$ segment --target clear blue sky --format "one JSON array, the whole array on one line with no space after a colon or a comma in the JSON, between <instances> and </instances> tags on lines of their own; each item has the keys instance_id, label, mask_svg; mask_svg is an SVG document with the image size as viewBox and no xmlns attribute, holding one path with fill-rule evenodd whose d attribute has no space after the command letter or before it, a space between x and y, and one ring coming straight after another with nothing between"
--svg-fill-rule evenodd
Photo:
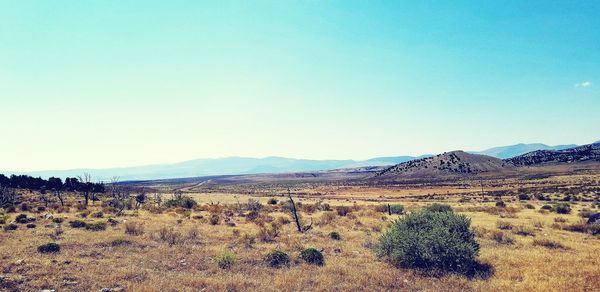
<instances>
[{"instance_id":1,"label":"clear blue sky","mask_svg":"<svg viewBox=\"0 0 600 292\"><path fill-rule=\"evenodd\" d=\"M600 1L128 1L49 1L1 0L0 13L0 170L25 170L126 166L225 156L283 156L301 158L361 159L376 156L433 153L456 149L473 150L522 142L587 144L600 138Z\"/></svg>"}]
</instances>

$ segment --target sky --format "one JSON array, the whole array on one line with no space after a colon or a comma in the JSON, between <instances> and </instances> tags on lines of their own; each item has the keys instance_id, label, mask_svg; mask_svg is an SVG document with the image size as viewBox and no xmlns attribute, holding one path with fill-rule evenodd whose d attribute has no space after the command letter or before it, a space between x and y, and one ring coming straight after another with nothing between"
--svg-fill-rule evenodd
<instances>
[{"instance_id":1,"label":"sky","mask_svg":"<svg viewBox=\"0 0 600 292\"><path fill-rule=\"evenodd\" d=\"M0 0L0 169L18 171L54 169L119 167L232 156L262 157L275 156L316 159L365 159L377 156L414 155L455 150L478 150L517 143L586 144L600 139L600 1L148 1L58 1Z\"/></svg>"}]
</instances>

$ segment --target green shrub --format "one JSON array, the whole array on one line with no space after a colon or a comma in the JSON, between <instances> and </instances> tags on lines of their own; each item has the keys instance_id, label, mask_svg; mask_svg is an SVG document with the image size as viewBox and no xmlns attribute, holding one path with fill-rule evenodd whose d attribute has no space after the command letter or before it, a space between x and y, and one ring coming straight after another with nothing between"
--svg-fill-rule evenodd
<instances>
[{"instance_id":1,"label":"green shrub","mask_svg":"<svg viewBox=\"0 0 600 292\"><path fill-rule=\"evenodd\" d=\"M551 249L569 249L566 247L562 244L558 242L547 239L534 239L533 244L535 246L540 246Z\"/></svg>"},{"instance_id":2,"label":"green shrub","mask_svg":"<svg viewBox=\"0 0 600 292\"><path fill-rule=\"evenodd\" d=\"M163 205L168 208L175 207L180 207L188 209L192 209L197 206L197 202L190 197L188 196L182 196L178 198L172 198L166 201L165 201Z\"/></svg>"},{"instance_id":3,"label":"green shrub","mask_svg":"<svg viewBox=\"0 0 600 292\"><path fill-rule=\"evenodd\" d=\"M87 230L94 231L102 231L106 229L106 223L104 222L96 222L94 223L87 223L85 227Z\"/></svg>"},{"instance_id":4,"label":"green shrub","mask_svg":"<svg viewBox=\"0 0 600 292\"><path fill-rule=\"evenodd\" d=\"M404 212L404 206L400 204L390 204L392 205L388 205L388 213L395 214L403 214Z\"/></svg>"},{"instance_id":5,"label":"green shrub","mask_svg":"<svg viewBox=\"0 0 600 292\"><path fill-rule=\"evenodd\" d=\"M341 237L339 233L335 231L333 231L329 233L329 237L334 240L341 240Z\"/></svg>"},{"instance_id":6,"label":"green shrub","mask_svg":"<svg viewBox=\"0 0 600 292\"><path fill-rule=\"evenodd\" d=\"M85 228L87 224L84 221L80 220L72 220L74 221L70 221L69 224L72 228Z\"/></svg>"},{"instance_id":7,"label":"green shrub","mask_svg":"<svg viewBox=\"0 0 600 292\"><path fill-rule=\"evenodd\" d=\"M225 251L220 254L215 258L215 262L216 262L218 267L222 269L230 269L235 263L235 256L233 253Z\"/></svg>"},{"instance_id":8,"label":"green shrub","mask_svg":"<svg viewBox=\"0 0 600 292\"><path fill-rule=\"evenodd\" d=\"M46 243L48 244L44 244L37 247L37 251L40 253L56 253L60 251L60 245L56 243Z\"/></svg>"},{"instance_id":9,"label":"green shrub","mask_svg":"<svg viewBox=\"0 0 600 292\"><path fill-rule=\"evenodd\" d=\"M36 228L36 224L32 223L29 223L25 226L30 229Z\"/></svg>"},{"instance_id":10,"label":"green shrub","mask_svg":"<svg viewBox=\"0 0 600 292\"><path fill-rule=\"evenodd\" d=\"M27 216L26 214L20 214L15 217L15 222L20 224L24 224L28 223Z\"/></svg>"},{"instance_id":11,"label":"green shrub","mask_svg":"<svg viewBox=\"0 0 600 292\"><path fill-rule=\"evenodd\" d=\"M267 202L268 204L272 205L276 205L278 203L277 199L273 198L269 198Z\"/></svg>"},{"instance_id":12,"label":"green shrub","mask_svg":"<svg viewBox=\"0 0 600 292\"><path fill-rule=\"evenodd\" d=\"M115 247L120 246L124 246L133 244L133 242L129 240L123 239L116 239L111 242L111 246Z\"/></svg>"},{"instance_id":13,"label":"green shrub","mask_svg":"<svg viewBox=\"0 0 600 292\"><path fill-rule=\"evenodd\" d=\"M540 208L543 210L551 210L554 208L550 205L546 204L547 205L544 205Z\"/></svg>"},{"instance_id":14,"label":"green shrub","mask_svg":"<svg viewBox=\"0 0 600 292\"><path fill-rule=\"evenodd\" d=\"M60 217L56 217L51 220L55 223L61 224L59 223L62 223L64 220L64 218Z\"/></svg>"},{"instance_id":15,"label":"green shrub","mask_svg":"<svg viewBox=\"0 0 600 292\"><path fill-rule=\"evenodd\" d=\"M497 221L497 225L496 223L498 229L506 230L510 230L513 229L513 225L509 222L503 221Z\"/></svg>"},{"instance_id":16,"label":"green shrub","mask_svg":"<svg viewBox=\"0 0 600 292\"><path fill-rule=\"evenodd\" d=\"M18 225L11 223L12 224L8 224L3 227L4 230L7 231L12 231L17 230L18 226Z\"/></svg>"},{"instance_id":17,"label":"green shrub","mask_svg":"<svg viewBox=\"0 0 600 292\"><path fill-rule=\"evenodd\" d=\"M307 248L303 250L302 250L300 254L300 257L307 263L315 265L321 266L325 264L324 258L321 252L314 248Z\"/></svg>"},{"instance_id":18,"label":"green shrub","mask_svg":"<svg viewBox=\"0 0 600 292\"><path fill-rule=\"evenodd\" d=\"M350 214L351 208L347 206L346 206L339 206L335 207L336 211L339 216L346 216L349 212Z\"/></svg>"},{"instance_id":19,"label":"green shrub","mask_svg":"<svg viewBox=\"0 0 600 292\"><path fill-rule=\"evenodd\" d=\"M518 199L521 200L530 200L531 198L531 196L530 195L521 193L521 194L518 195Z\"/></svg>"},{"instance_id":20,"label":"green shrub","mask_svg":"<svg viewBox=\"0 0 600 292\"><path fill-rule=\"evenodd\" d=\"M571 208L569 204L567 203L559 203L561 204L557 204L554 209L556 213L561 214L568 214L571 212Z\"/></svg>"},{"instance_id":21,"label":"green shrub","mask_svg":"<svg viewBox=\"0 0 600 292\"><path fill-rule=\"evenodd\" d=\"M285 252L279 251L274 251L266 255L265 260L270 267L278 268L280 267L289 265L289 256Z\"/></svg>"},{"instance_id":22,"label":"green shrub","mask_svg":"<svg viewBox=\"0 0 600 292\"><path fill-rule=\"evenodd\" d=\"M535 209L535 206L533 204L529 204L529 203L525 205L525 208L530 209Z\"/></svg>"},{"instance_id":23,"label":"green shrub","mask_svg":"<svg viewBox=\"0 0 600 292\"><path fill-rule=\"evenodd\" d=\"M506 203L504 201L500 200L498 200L497 202L496 200L495 206L500 208L504 208L506 207Z\"/></svg>"},{"instance_id":24,"label":"green shrub","mask_svg":"<svg viewBox=\"0 0 600 292\"><path fill-rule=\"evenodd\" d=\"M435 273L453 272L469 274L479 266L476 260L479 250L479 245L476 241L474 232L470 228L470 221L467 217L449 212L439 212L423 211L421 212L413 213L395 221L390 228L381 236L375 250L379 257L398 267L418 269Z\"/></svg>"},{"instance_id":25,"label":"green shrub","mask_svg":"<svg viewBox=\"0 0 600 292\"><path fill-rule=\"evenodd\" d=\"M435 203L433 204L432 204L423 208L423 211L430 212L440 212L444 213L447 212L452 213L453 211L450 205L444 204Z\"/></svg>"}]
</instances>

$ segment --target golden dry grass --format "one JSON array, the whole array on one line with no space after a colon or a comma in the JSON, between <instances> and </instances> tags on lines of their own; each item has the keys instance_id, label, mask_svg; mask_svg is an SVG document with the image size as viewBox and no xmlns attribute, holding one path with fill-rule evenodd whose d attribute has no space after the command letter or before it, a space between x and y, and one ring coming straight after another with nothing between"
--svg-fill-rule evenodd
<instances>
[{"instance_id":1,"label":"golden dry grass","mask_svg":"<svg viewBox=\"0 0 600 292\"><path fill-rule=\"evenodd\" d=\"M3 277L0 287L8 291L37 291L41 289L56 289L60 291L97 291L102 288L122 288L127 291L323 291L367 290L372 291L406 290L451 291L477 290L482 291L600 291L600 240L592 235L553 228L556 216L572 222L578 222L577 211L584 205L578 205L570 215L540 214L541 201L534 203L536 210L522 208L521 202L508 203L509 213L485 211L495 207L493 203L452 203L453 207L471 218L481 246L480 259L494 266L495 273L488 279L470 279L457 275L430 277L408 270L398 269L378 260L371 250L377 239L397 215L388 216L373 209L373 200L346 201L332 199L325 201L333 206L343 204L355 208L348 216L331 215L336 211L316 211L302 214L306 222L313 218L314 226L308 233L298 233L292 223L283 224L274 241L264 242L259 237L261 222L287 222L277 218L291 216L280 209L266 205L267 198L257 198L265 205L257 224L236 212L237 204L247 202L248 196L224 194L195 194L195 198L204 206L190 213L173 209L157 214L142 210L128 210L125 216L115 217L120 223L103 231L70 228L66 221L78 218L75 212L55 215L67 217L61 228L64 232L56 239L56 229L50 219L39 218L42 214L29 214L38 217L36 229L27 229L23 224L15 231L0 231L0 273ZM534 235L523 236L510 230L502 230L515 240L512 244L497 243L490 234L498 228L498 220L528 230ZM277 269L268 267L264 260L265 255L274 250L286 251L292 259L289 267ZM322 249L326 263L323 267L306 264L298 256L300 250L306 247ZM213 259L225 250L234 253L236 260L231 269L220 269ZM63 250L56 254L39 254L36 246L53 241L59 242ZM566 249L552 249L532 243L536 240L548 240L562 244ZM407 210L415 210L428 203L404 201ZM210 211L222 218L217 226L210 224ZM332 231L340 232L341 240L333 240L327 235ZM300 200L304 205L316 203L317 199ZM85 218L87 222L103 221L107 219ZM219 202L218 207L206 207L211 203ZM236 225L226 224L226 216ZM92 211L100 210L100 206L91 206ZM125 231L138 228L138 232Z\"/></svg>"}]
</instances>

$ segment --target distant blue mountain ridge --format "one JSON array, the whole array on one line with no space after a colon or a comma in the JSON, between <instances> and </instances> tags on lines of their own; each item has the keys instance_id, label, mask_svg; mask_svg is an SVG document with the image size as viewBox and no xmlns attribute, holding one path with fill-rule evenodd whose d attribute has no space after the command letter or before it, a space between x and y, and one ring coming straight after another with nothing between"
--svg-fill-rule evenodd
<instances>
[{"instance_id":1,"label":"distant blue mountain ridge","mask_svg":"<svg viewBox=\"0 0 600 292\"><path fill-rule=\"evenodd\" d=\"M146 180L193 177L219 175L232 175L270 173L303 172L321 171L348 168L355 168L369 166L388 166L432 155L423 155L421 156L397 156L377 157L366 160L320 160L298 159L272 156L263 158L231 157L211 159L198 159L170 164L161 164L131 167L100 169L84 169L54 170L19 172L11 171L0 171L5 174L25 174L47 178L52 176L64 178L78 176L85 172L91 174L96 181L107 181L112 177L119 177L120 181L137 180ZM531 144L519 144L492 148L481 151L470 151L470 153L487 155L502 159L513 157L537 150L559 150L579 146L574 144L551 146L539 143Z\"/></svg>"}]
</instances>

